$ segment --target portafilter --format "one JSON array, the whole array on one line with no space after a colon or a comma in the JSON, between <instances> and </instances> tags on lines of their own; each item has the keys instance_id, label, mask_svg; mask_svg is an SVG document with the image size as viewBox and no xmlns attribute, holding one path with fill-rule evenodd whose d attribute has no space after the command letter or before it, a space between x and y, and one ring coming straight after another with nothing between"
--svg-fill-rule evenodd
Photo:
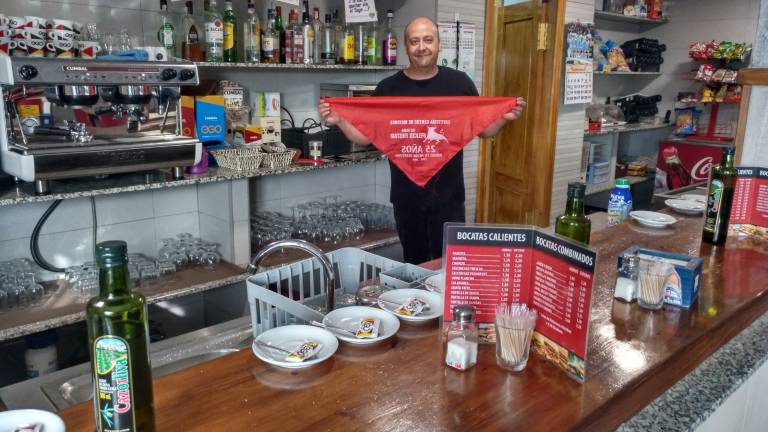
<instances>
[{"instance_id":1,"label":"portafilter","mask_svg":"<svg viewBox=\"0 0 768 432\"><path fill-rule=\"evenodd\" d=\"M146 105L151 101L152 95L152 89L150 85L120 85L118 86L101 86L99 91L103 100L112 104L129 105Z\"/></svg>"},{"instance_id":2,"label":"portafilter","mask_svg":"<svg viewBox=\"0 0 768 432\"><path fill-rule=\"evenodd\" d=\"M91 106L97 103L99 99L99 95L97 87L93 85L59 85L55 86L49 86L45 88L44 94L49 101L58 105L71 107L84 106Z\"/></svg>"}]
</instances>

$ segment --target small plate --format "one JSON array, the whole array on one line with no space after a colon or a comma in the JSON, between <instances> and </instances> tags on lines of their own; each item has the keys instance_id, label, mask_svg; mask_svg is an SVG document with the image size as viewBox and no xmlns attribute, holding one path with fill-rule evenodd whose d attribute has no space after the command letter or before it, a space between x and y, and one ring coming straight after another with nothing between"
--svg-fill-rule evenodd
<instances>
[{"instance_id":1,"label":"small plate","mask_svg":"<svg viewBox=\"0 0 768 432\"><path fill-rule=\"evenodd\" d=\"M442 293L444 290L444 277L442 273L431 276L424 281L424 285L426 289L432 292L438 293Z\"/></svg>"},{"instance_id":2,"label":"small plate","mask_svg":"<svg viewBox=\"0 0 768 432\"><path fill-rule=\"evenodd\" d=\"M41 427L40 431L49 432L63 432L66 430L64 422L60 417L53 413L46 411L34 409L20 409L0 412L0 431L8 431L15 430L20 426L38 423Z\"/></svg>"},{"instance_id":3,"label":"small plate","mask_svg":"<svg viewBox=\"0 0 768 432\"><path fill-rule=\"evenodd\" d=\"M338 341L334 334L324 329L307 325L288 325L268 330L256 337L252 345L252 350L258 358L270 364L285 368L294 369L305 368L323 362L332 356L338 348ZM291 352L300 345L309 340L316 341L322 345L318 353L314 356L300 363L285 361L286 354L259 344L257 340Z\"/></svg>"},{"instance_id":4,"label":"small plate","mask_svg":"<svg viewBox=\"0 0 768 432\"><path fill-rule=\"evenodd\" d=\"M695 201L703 203L706 205L707 201L707 199L706 195L698 194L684 194L680 196L680 199L684 200Z\"/></svg>"},{"instance_id":5,"label":"small plate","mask_svg":"<svg viewBox=\"0 0 768 432\"><path fill-rule=\"evenodd\" d=\"M330 331L339 339L350 344L361 345L365 345L377 343L386 339L396 334L400 327L400 322L391 314L376 308L365 306L351 306L333 310L324 317L323 324L329 325L352 331L356 331L362 319L369 318L380 319L380 324L377 338L371 338L361 339L341 331Z\"/></svg>"},{"instance_id":6,"label":"small plate","mask_svg":"<svg viewBox=\"0 0 768 432\"><path fill-rule=\"evenodd\" d=\"M702 202L696 200L676 199L668 199L664 201L666 205L676 211L686 214L699 214L703 212L706 208L706 204Z\"/></svg>"},{"instance_id":7,"label":"small plate","mask_svg":"<svg viewBox=\"0 0 768 432\"><path fill-rule=\"evenodd\" d=\"M405 321L419 322L426 321L438 318L443 315L443 304L440 294L418 289L396 289L384 293L379 297L378 306L382 309L387 311ZM429 309L416 316L407 316L399 314L395 312L399 305L405 303L410 297L414 297L424 301L429 305Z\"/></svg>"},{"instance_id":8,"label":"small plate","mask_svg":"<svg viewBox=\"0 0 768 432\"><path fill-rule=\"evenodd\" d=\"M649 211L641 211L634 211L630 212L630 217L634 219L641 224L650 227L664 227L676 223L677 219L667 214Z\"/></svg>"}]
</instances>

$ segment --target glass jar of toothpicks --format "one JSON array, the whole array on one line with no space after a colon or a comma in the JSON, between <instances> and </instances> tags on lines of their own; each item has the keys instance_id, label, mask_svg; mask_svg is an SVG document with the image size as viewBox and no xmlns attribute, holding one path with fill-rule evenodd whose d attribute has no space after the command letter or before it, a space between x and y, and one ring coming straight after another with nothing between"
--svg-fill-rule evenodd
<instances>
[{"instance_id":1,"label":"glass jar of toothpicks","mask_svg":"<svg viewBox=\"0 0 768 432\"><path fill-rule=\"evenodd\" d=\"M495 316L496 350L496 357L497 365L505 369L517 372L525 369L529 355L532 334L537 318L537 312L523 304L502 304L497 306Z\"/></svg>"}]
</instances>

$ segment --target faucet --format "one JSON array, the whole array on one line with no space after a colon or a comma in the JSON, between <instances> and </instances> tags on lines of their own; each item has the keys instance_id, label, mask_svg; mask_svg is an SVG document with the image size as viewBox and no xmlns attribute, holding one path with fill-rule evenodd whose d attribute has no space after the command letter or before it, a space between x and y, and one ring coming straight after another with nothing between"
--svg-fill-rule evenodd
<instances>
[{"instance_id":1,"label":"faucet","mask_svg":"<svg viewBox=\"0 0 768 432\"><path fill-rule=\"evenodd\" d=\"M312 255L319 260L322 265L324 273L327 294L326 303L326 313L334 310L334 292L336 288L335 276L332 264L326 255L316 246L306 241L298 239L286 239L273 242L267 245L256 254L251 263L247 266L246 271L249 275L254 275L258 270L259 263L267 256L276 250L283 248L290 248L302 250Z\"/></svg>"}]
</instances>

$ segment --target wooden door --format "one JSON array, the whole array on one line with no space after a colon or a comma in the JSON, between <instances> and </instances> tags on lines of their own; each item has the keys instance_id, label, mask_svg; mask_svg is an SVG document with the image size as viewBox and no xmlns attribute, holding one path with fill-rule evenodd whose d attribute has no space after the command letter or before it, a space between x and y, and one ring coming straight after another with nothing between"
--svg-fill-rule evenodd
<instances>
[{"instance_id":1,"label":"wooden door","mask_svg":"<svg viewBox=\"0 0 768 432\"><path fill-rule=\"evenodd\" d=\"M486 58L489 62L484 69L484 94L498 96L523 96L529 104L522 118L507 124L497 136L482 145L480 154L478 220L483 222L549 225L549 219L557 117L560 95L559 91L562 63L562 49L564 0L541 0L519 1L504 7L502 0L488 0L486 12Z\"/></svg>"}]
</instances>

